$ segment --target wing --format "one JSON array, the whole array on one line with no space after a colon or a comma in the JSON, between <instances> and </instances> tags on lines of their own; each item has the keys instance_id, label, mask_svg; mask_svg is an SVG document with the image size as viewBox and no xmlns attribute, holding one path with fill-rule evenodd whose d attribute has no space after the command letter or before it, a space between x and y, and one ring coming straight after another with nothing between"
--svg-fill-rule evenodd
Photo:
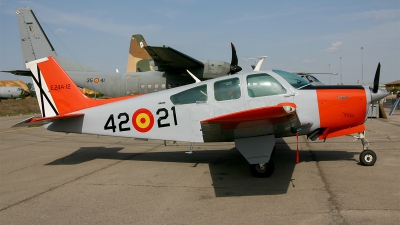
<instances>
[{"instance_id":1,"label":"wing","mask_svg":"<svg viewBox=\"0 0 400 225\"><path fill-rule=\"evenodd\" d=\"M275 135L275 137L282 137L297 132L292 129L301 125L296 112L296 105L293 103L281 103L275 106L269 106L245 110L215 117L201 121L201 125L203 136L205 142L230 141L239 138L252 137L266 135Z\"/></svg>"},{"instance_id":2,"label":"wing","mask_svg":"<svg viewBox=\"0 0 400 225\"><path fill-rule=\"evenodd\" d=\"M187 69L195 67L202 67L205 65L199 61L168 46L144 46L144 47L154 61L155 69L161 71L169 70L174 69Z\"/></svg>"}]
</instances>

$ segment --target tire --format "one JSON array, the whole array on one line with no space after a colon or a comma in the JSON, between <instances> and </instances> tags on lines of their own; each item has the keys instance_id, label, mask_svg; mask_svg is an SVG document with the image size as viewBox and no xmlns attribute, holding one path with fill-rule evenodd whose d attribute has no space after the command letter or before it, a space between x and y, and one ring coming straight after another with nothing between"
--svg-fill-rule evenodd
<instances>
[{"instance_id":1,"label":"tire","mask_svg":"<svg viewBox=\"0 0 400 225\"><path fill-rule=\"evenodd\" d=\"M271 158L270 161L267 163L255 164L251 164L250 166L250 170L254 177L263 178L270 177L274 171L274 162Z\"/></svg>"},{"instance_id":2,"label":"tire","mask_svg":"<svg viewBox=\"0 0 400 225\"><path fill-rule=\"evenodd\" d=\"M365 150L360 154L360 158L359 159L362 165L367 166L373 166L375 163L377 159L377 157L375 153L371 150Z\"/></svg>"}]
</instances>

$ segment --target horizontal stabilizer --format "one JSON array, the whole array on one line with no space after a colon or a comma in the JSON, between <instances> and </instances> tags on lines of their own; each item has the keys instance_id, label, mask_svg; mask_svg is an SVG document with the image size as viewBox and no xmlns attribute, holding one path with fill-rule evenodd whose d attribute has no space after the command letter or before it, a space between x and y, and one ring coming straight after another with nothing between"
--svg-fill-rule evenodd
<instances>
[{"instance_id":1,"label":"horizontal stabilizer","mask_svg":"<svg viewBox=\"0 0 400 225\"><path fill-rule=\"evenodd\" d=\"M49 123L59 120L72 118L85 116L84 115L83 113L79 113L75 114L69 114L60 116L44 117L31 117L24 120L12 126L13 127L33 127L42 126Z\"/></svg>"},{"instance_id":2,"label":"horizontal stabilizer","mask_svg":"<svg viewBox=\"0 0 400 225\"><path fill-rule=\"evenodd\" d=\"M22 76L32 76L32 74L30 70L12 70L10 71L0 71L1 72L11 73L12 74Z\"/></svg>"}]
</instances>

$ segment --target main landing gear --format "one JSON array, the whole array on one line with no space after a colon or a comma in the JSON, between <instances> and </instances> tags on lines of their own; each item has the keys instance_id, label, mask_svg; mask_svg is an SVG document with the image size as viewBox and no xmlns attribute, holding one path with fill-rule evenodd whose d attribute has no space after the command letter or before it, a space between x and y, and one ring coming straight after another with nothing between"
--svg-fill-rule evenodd
<instances>
[{"instance_id":1,"label":"main landing gear","mask_svg":"<svg viewBox=\"0 0 400 225\"><path fill-rule=\"evenodd\" d=\"M252 164L250 164L250 170L253 176L257 177L262 178L270 177L274 171L274 162L271 158L268 163Z\"/></svg>"},{"instance_id":2,"label":"main landing gear","mask_svg":"<svg viewBox=\"0 0 400 225\"><path fill-rule=\"evenodd\" d=\"M275 151L275 147L274 147L272 152L271 157L268 163L250 164L250 171L254 177L263 178L269 177L273 174L275 165L274 166L274 162L272 158L274 155Z\"/></svg>"},{"instance_id":3,"label":"main landing gear","mask_svg":"<svg viewBox=\"0 0 400 225\"><path fill-rule=\"evenodd\" d=\"M266 177L270 177L274 171L274 163L271 158L273 154L275 147L275 135L267 135L265 136L259 136L244 138L235 139L235 146L238 150L250 164L250 172L256 177L264 178Z\"/></svg>"},{"instance_id":4,"label":"main landing gear","mask_svg":"<svg viewBox=\"0 0 400 225\"><path fill-rule=\"evenodd\" d=\"M361 140L361 141L363 145L363 152L360 154L359 159L360 163L365 166L373 166L375 163L377 159L377 157L374 151L368 149L369 145L369 143L367 139L365 137L365 131L359 133L359 136L356 136L356 140Z\"/></svg>"}]
</instances>

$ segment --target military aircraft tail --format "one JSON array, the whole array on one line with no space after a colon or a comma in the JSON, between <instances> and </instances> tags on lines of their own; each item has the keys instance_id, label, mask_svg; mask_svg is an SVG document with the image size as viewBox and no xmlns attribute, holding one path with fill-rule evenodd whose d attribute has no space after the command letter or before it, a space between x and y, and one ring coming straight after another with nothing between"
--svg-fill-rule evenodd
<instances>
[{"instance_id":1,"label":"military aircraft tail","mask_svg":"<svg viewBox=\"0 0 400 225\"><path fill-rule=\"evenodd\" d=\"M148 45L147 44L144 38L141 34L134 34L131 39L128 57L127 67L127 71L125 72L142 72L149 71L151 70L150 66L150 62L152 59L144 47Z\"/></svg>"},{"instance_id":2,"label":"military aircraft tail","mask_svg":"<svg viewBox=\"0 0 400 225\"><path fill-rule=\"evenodd\" d=\"M67 71L96 71L96 70L73 61L58 56L54 48L36 17L33 11L29 8L18 8L16 12L17 14L20 37L21 49L22 50L23 62L25 64L31 61L37 60L45 57L50 56L56 58L60 65ZM6 71L8 72L15 73L21 75L29 75L31 74L18 73L18 71Z\"/></svg>"},{"instance_id":3,"label":"military aircraft tail","mask_svg":"<svg viewBox=\"0 0 400 225\"><path fill-rule=\"evenodd\" d=\"M134 97L132 96L100 100L95 100L85 96L74 83L63 69L52 56L47 57L27 63L25 66L31 70L33 81L37 96L38 101L41 111L42 117L46 118L50 118L67 115L71 113L75 113L80 110L121 100Z\"/></svg>"},{"instance_id":4,"label":"military aircraft tail","mask_svg":"<svg viewBox=\"0 0 400 225\"><path fill-rule=\"evenodd\" d=\"M56 52L42 28L35 15L30 8L19 8L16 12L17 14L21 45L23 59L25 63L47 56L56 56L57 54Z\"/></svg>"}]
</instances>

